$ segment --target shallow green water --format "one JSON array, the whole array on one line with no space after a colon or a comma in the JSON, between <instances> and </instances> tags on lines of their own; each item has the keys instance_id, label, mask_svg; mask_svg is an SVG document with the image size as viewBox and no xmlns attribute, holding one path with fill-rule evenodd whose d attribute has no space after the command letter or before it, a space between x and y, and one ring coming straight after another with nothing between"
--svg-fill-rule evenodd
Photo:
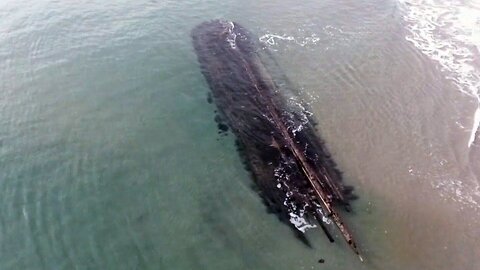
<instances>
[{"instance_id":1,"label":"shallow green water","mask_svg":"<svg viewBox=\"0 0 480 270\"><path fill-rule=\"evenodd\" d=\"M457 173L458 164L438 168L431 164L441 158L466 150L454 143L467 141L468 135L452 128L440 129L444 123L420 117L419 107L434 112L442 104L442 115L453 115L449 124L469 122L462 115L473 113L473 102L454 90L433 94L429 102L419 98L423 92L414 86L438 83L438 88L453 89L436 66L405 41L400 11L397 2L343 1L307 1L300 5L293 1L122 1L107 3L103 1L23 1L0 2L0 179L0 269L438 269L439 264L452 269L476 269L479 247L461 238L448 239L457 249L447 252L459 262L453 266L441 260L442 256L415 258L403 246L437 250L431 242L420 244L411 236L401 234L419 228L429 229L414 208L423 204L428 214L442 198L454 197L448 191L436 189L432 177ZM355 213L347 217L367 257L367 263L361 264L341 241L330 245L318 229L307 232L314 248L308 248L296 239L290 229L265 211L236 152L232 135L221 137L213 120L215 107L207 102L208 88L200 72L190 40L190 31L196 24L212 18L226 18L240 22L266 40L274 34L285 39L272 37L270 47L290 78L310 101L327 141L349 183L356 186L361 199L354 204ZM459 203L451 213L462 207L475 209L465 237L477 235L478 207ZM410 197L404 200L398 191L410 192L417 188L416 198L446 192L412 206ZM403 80L409 81L406 97L401 97L393 86ZM372 113L375 121L363 122L353 116ZM384 134L399 136L393 140L393 150L387 152L388 142ZM427 152L439 158L422 164ZM372 159L384 150L386 159ZM447 230L458 230L441 219ZM362 147L354 141L359 138L365 142ZM433 242L436 234L424 236ZM455 104L444 104L444 100L455 100ZM427 180L419 188L415 181ZM390 97L397 102L383 102ZM420 134L408 135L412 129ZM435 148L446 143L453 146ZM388 63L399 63L396 69ZM405 109L405 115L394 113ZM317 263L323 257L326 264Z\"/></svg>"}]
</instances>

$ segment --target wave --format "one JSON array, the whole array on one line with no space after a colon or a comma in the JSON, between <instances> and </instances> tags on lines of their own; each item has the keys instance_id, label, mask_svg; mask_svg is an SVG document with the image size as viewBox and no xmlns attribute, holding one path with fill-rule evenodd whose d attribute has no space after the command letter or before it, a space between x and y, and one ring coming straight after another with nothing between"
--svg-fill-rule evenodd
<instances>
[{"instance_id":1,"label":"wave","mask_svg":"<svg viewBox=\"0 0 480 270\"><path fill-rule=\"evenodd\" d=\"M468 143L468 147L472 146L479 128L480 120L480 18L480 0L465 1L453 0L399 0L403 13L403 18L407 24L406 28L408 32L405 38L425 55L439 64L447 79L453 82L459 91L477 100L478 107L474 113L471 125L471 133ZM433 187L442 191L440 194L463 204L476 208L480 207L480 188L479 183L468 183L460 179L453 179L436 174L435 178L441 180L432 182ZM443 166L443 162L439 162L439 166Z\"/></svg>"},{"instance_id":2,"label":"wave","mask_svg":"<svg viewBox=\"0 0 480 270\"><path fill-rule=\"evenodd\" d=\"M478 65L478 58L480 50L480 1L430 0L399 0L403 13L403 18L407 23L408 34L404 37L425 55L439 63L447 78L453 82L461 92L476 99L480 105L480 71ZM468 148L473 144L480 122L480 106L477 107L471 126L471 134L468 144Z\"/></svg>"}]
</instances>

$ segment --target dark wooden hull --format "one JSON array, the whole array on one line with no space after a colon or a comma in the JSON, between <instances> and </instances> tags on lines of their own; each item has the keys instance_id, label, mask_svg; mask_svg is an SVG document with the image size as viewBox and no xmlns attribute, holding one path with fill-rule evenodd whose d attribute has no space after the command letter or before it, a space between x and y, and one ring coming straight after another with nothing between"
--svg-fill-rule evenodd
<instances>
[{"instance_id":1,"label":"dark wooden hull","mask_svg":"<svg viewBox=\"0 0 480 270\"><path fill-rule=\"evenodd\" d=\"M323 217L330 218L339 227L347 241L358 252L351 236L336 212L333 207L341 205L347 207L351 189L341 185L341 176L323 143L317 135L309 115L300 102L296 101L283 75L276 73L272 75L269 70L279 70L275 62L254 36L239 24L227 21L216 20L200 24L192 30L193 44L203 73L211 89L214 101L221 115L238 139L239 147L245 162L252 174L260 194L270 210L278 214L280 218L302 232L312 221L317 220L332 241L322 222Z\"/></svg>"}]
</instances>

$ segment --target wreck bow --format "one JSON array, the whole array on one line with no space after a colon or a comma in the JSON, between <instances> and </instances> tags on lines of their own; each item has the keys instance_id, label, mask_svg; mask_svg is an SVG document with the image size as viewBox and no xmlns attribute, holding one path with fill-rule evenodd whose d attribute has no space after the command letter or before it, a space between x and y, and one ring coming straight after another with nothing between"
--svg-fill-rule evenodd
<instances>
[{"instance_id":1,"label":"wreck bow","mask_svg":"<svg viewBox=\"0 0 480 270\"><path fill-rule=\"evenodd\" d=\"M274 61L246 29L234 22L216 20L200 24L192 30L193 44L203 73L211 89L216 104L222 117L231 128L237 139L242 156L254 179L259 188L259 192L269 209L277 213L283 221L289 221L297 229L303 231L307 227L313 226L306 220L316 220L333 243L333 239L323 223L325 219L333 221L345 240L354 252L363 260L351 233L342 220L336 208L342 206L349 210L348 198L352 197L351 189L342 185L341 176L323 143L317 136L308 112L300 102L296 102L292 90L286 86L286 78L269 72L264 63L270 62L269 68L277 67Z\"/></svg>"}]
</instances>

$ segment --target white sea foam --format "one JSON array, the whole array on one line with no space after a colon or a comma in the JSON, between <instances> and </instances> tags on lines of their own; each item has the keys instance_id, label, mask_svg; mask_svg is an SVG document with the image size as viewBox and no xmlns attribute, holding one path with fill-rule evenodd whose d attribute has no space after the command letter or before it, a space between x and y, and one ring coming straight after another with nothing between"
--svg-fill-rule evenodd
<instances>
[{"instance_id":1,"label":"white sea foam","mask_svg":"<svg viewBox=\"0 0 480 270\"><path fill-rule=\"evenodd\" d=\"M299 215L293 213L289 213L290 215L290 222L299 230L303 232L304 232L309 229L314 228L316 228L316 225L312 224L309 223L304 217L304 212L302 211L301 210Z\"/></svg>"},{"instance_id":2,"label":"white sea foam","mask_svg":"<svg viewBox=\"0 0 480 270\"><path fill-rule=\"evenodd\" d=\"M409 32L406 39L413 44L425 55L439 63L446 75L458 88L462 93L476 98L480 102L479 94L480 84L480 70L478 66L480 46L480 0L471 1L445 0L399 0L404 11L404 20L408 23L407 28ZM473 142L480 123L480 105L474 114L473 120L471 124L471 134L468 144L469 148Z\"/></svg>"},{"instance_id":3,"label":"white sea foam","mask_svg":"<svg viewBox=\"0 0 480 270\"><path fill-rule=\"evenodd\" d=\"M302 47L306 47L305 46L317 44L321 39L314 33L307 35L298 36L296 37L291 35L283 34L268 33L263 35L259 38L259 41L271 47L277 46L281 42L293 43Z\"/></svg>"},{"instance_id":4,"label":"white sea foam","mask_svg":"<svg viewBox=\"0 0 480 270\"><path fill-rule=\"evenodd\" d=\"M291 224L295 226L298 230L302 232L306 232L307 230L312 228L316 228L316 225L311 223L306 219L305 214L305 210L308 205L299 206L292 202L291 198L293 194L288 184L289 178L289 174L285 170L284 166L279 166L274 170L275 176L278 182L277 184L277 188L281 189L285 187L287 191L285 199L283 203L287 208L290 216L289 220Z\"/></svg>"},{"instance_id":5,"label":"white sea foam","mask_svg":"<svg viewBox=\"0 0 480 270\"><path fill-rule=\"evenodd\" d=\"M226 39L229 44L233 50L234 49L236 48L236 41L237 35L234 31L234 23L232 22L228 22L228 35Z\"/></svg>"},{"instance_id":6,"label":"white sea foam","mask_svg":"<svg viewBox=\"0 0 480 270\"><path fill-rule=\"evenodd\" d=\"M295 38L292 36L283 35L271 34L266 34L262 36L258 39L262 42L270 45L274 45L276 44L276 40L280 40L295 41Z\"/></svg>"}]
</instances>

